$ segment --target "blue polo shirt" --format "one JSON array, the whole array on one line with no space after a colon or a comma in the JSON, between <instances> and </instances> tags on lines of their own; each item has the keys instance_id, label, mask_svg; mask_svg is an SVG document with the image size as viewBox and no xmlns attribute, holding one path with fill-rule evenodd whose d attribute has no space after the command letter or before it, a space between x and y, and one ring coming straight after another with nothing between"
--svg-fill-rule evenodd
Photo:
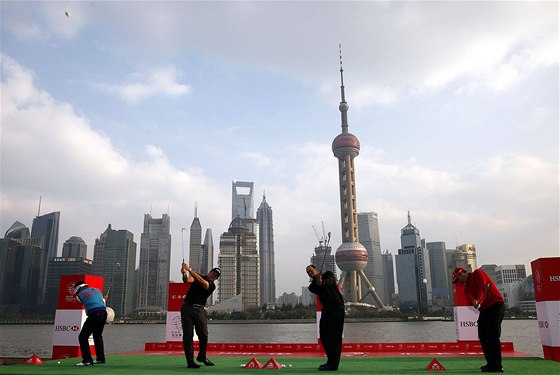
<instances>
[{"instance_id":1,"label":"blue polo shirt","mask_svg":"<svg viewBox=\"0 0 560 375\"><path fill-rule=\"evenodd\" d=\"M96 288L87 287L80 291L77 295L77 299L84 305L87 316L90 313L95 311L106 310L105 303L102 293Z\"/></svg>"}]
</instances>

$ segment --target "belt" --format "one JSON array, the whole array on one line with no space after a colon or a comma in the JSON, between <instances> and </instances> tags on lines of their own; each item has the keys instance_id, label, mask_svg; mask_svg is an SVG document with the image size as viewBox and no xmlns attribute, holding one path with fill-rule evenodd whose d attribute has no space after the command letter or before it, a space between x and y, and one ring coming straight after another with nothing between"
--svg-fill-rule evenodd
<instances>
[{"instance_id":1,"label":"belt","mask_svg":"<svg viewBox=\"0 0 560 375\"><path fill-rule=\"evenodd\" d=\"M194 308L203 308L206 306L199 304L187 304L185 305L190 306Z\"/></svg>"}]
</instances>

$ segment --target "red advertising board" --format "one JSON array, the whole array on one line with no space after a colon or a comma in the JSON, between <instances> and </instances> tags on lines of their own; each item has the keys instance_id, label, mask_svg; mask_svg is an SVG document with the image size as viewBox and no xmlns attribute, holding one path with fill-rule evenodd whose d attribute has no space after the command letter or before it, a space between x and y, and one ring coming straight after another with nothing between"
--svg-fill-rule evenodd
<instances>
[{"instance_id":1,"label":"red advertising board","mask_svg":"<svg viewBox=\"0 0 560 375\"><path fill-rule=\"evenodd\" d=\"M168 311L180 311L183 302L189 288L191 284L185 283L169 283L168 298Z\"/></svg>"},{"instance_id":2,"label":"red advertising board","mask_svg":"<svg viewBox=\"0 0 560 375\"><path fill-rule=\"evenodd\" d=\"M551 258L540 258L531 262L531 266L533 274L533 281L535 293L535 298L536 302L547 301L560 301L560 257Z\"/></svg>"},{"instance_id":3,"label":"red advertising board","mask_svg":"<svg viewBox=\"0 0 560 375\"><path fill-rule=\"evenodd\" d=\"M85 281L90 286L98 289L103 292L103 287L104 281L103 277L88 275L63 275L60 280L57 309L72 310L79 309L83 309L83 305L78 301L74 295L74 284L78 281Z\"/></svg>"}]
</instances>

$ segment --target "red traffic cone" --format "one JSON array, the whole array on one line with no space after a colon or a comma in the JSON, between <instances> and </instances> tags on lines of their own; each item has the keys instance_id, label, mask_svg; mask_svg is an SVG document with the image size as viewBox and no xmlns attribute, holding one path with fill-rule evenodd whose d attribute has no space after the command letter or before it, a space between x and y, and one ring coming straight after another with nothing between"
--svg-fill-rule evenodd
<instances>
[{"instance_id":1,"label":"red traffic cone","mask_svg":"<svg viewBox=\"0 0 560 375\"><path fill-rule=\"evenodd\" d=\"M432 360L425 369L425 370L430 371L445 371L445 369L443 365L435 358L432 359Z\"/></svg>"},{"instance_id":2,"label":"red traffic cone","mask_svg":"<svg viewBox=\"0 0 560 375\"><path fill-rule=\"evenodd\" d=\"M261 365L258 360L253 357L243 368L246 369L260 369L261 367Z\"/></svg>"},{"instance_id":3,"label":"red traffic cone","mask_svg":"<svg viewBox=\"0 0 560 375\"><path fill-rule=\"evenodd\" d=\"M282 367L282 365L277 362L272 356L262 367L262 369L281 369Z\"/></svg>"},{"instance_id":4,"label":"red traffic cone","mask_svg":"<svg viewBox=\"0 0 560 375\"><path fill-rule=\"evenodd\" d=\"M44 364L44 361L37 356L38 355L33 354L33 355L23 362L23 364L27 364L36 365Z\"/></svg>"}]
</instances>

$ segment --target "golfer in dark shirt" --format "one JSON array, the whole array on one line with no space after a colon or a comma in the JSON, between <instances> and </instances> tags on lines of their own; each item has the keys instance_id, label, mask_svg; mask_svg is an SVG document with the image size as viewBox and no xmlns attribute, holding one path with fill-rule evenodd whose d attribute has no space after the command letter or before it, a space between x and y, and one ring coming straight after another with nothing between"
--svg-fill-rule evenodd
<instances>
[{"instance_id":1,"label":"golfer in dark shirt","mask_svg":"<svg viewBox=\"0 0 560 375\"><path fill-rule=\"evenodd\" d=\"M314 293L318 296L323 307L320 320L319 329L320 339L327 357L327 362L319 367L320 371L338 371L342 347L342 338L344 322L344 300L336 282L335 276L331 271L327 271L321 274L314 265L310 265L305 268L307 273L312 279L311 283L308 288L310 292Z\"/></svg>"},{"instance_id":2,"label":"golfer in dark shirt","mask_svg":"<svg viewBox=\"0 0 560 375\"><path fill-rule=\"evenodd\" d=\"M208 340L207 319L207 313L205 307L208 298L216 288L214 283L219 277L221 272L219 268L214 268L205 276L201 276L186 264L182 263L181 271L183 276L183 282L191 284L185 298L181 310L181 316L183 332L183 339L184 351L188 368L198 368L201 366L194 362L193 333L193 327L199 339L199 352L197 357L197 361L209 366L215 365L206 356L206 352Z\"/></svg>"}]
</instances>

